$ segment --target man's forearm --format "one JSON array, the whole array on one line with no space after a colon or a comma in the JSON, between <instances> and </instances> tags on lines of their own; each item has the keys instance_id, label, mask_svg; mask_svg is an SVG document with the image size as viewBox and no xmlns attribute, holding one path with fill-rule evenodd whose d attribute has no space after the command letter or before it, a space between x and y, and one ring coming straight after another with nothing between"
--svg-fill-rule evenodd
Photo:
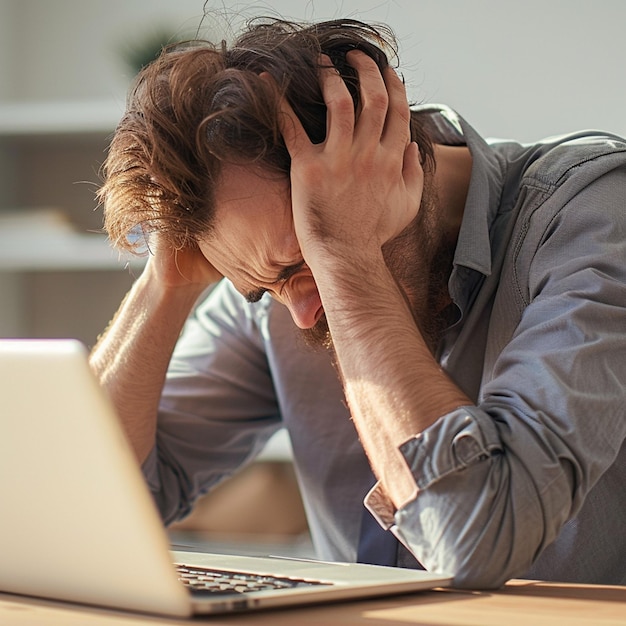
<instances>
[{"instance_id":1,"label":"man's forearm","mask_svg":"<svg viewBox=\"0 0 626 626\"><path fill-rule=\"evenodd\" d=\"M113 320L93 350L90 359L90 365L101 383L106 389L116 409L139 462L143 462L154 445L158 405L168 365L175 345L187 317L201 291L196 284L184 289L174 289L165 287L152 276L149 265L130 290Z\"/></svg>"},{"instance_id":2,"label":"man's forearm","mask_svg":"<svg viewBox=\"0 0 626 626\"><path fill-rule=\"evenodd\" d=\"M381 253L378 258L342 260L336 257L331 262L321 263L314 272L330 328L352 416L373 469L395 506L400 507L415 496L414 481L399 450L399 446L431 425L438 417L471 402L441 369L429 350L417 327L404 296L387 268Z\"/></svg>"}]
</instances>

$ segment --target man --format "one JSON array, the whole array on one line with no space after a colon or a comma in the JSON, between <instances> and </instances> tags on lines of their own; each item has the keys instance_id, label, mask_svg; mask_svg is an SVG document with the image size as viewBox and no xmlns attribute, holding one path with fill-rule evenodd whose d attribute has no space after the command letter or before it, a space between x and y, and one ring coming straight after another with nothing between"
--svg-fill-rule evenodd
<instances>
[{"instance_id":1,"label":"man","mask_svg":"<svg viewBox=\"0 0 626 626\"><path fill-rule=\"evenodd\" d=\"M452 571L457 585L493 588L514 577L626 584L625 490L626 306L626 141L601 133L582 133L527 146L512 142L486 143L463 119L446 107L409 108L403 82L389 66L385 52L393 51L392 34L349 20L305 26L278 21L253 23L232 46L190 45L169 50L140 74L112 143L101 193L107 231L116 245L132 249L146 236L150 254L146 267L92 354L92 366L116 405L166 524L187 514L197 497L250 460L281 424L288 428L312 536L320 557ZM186 320L202 293L223 276L223 280ZM376 533L362 500L387 533Z\"/></svg>"}]
</instances>

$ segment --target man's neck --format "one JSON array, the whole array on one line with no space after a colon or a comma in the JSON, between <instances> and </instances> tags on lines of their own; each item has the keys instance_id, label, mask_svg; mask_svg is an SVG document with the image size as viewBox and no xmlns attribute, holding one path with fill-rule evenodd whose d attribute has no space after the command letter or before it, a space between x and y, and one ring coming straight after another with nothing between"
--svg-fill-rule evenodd
<instances>
[{"instance_id":1,"label":"man's neck","mask_svg":"<svg viewBox=\"0 0 626 626\"><path fill-rule=\"evenodd\" d=\"M417 323L421 330L428 345L434 350L445 322L442 316L451 301L447 287L470 181L472 160L468 148L435 145L436 171L426 176L421 208L416 219L395 239L385 244L383 251L388 267L407 298Z\"/></svg>"},{"instance_id":2,"label":"man's neck","mask_svg":"<svg viewBox=\"0 0 626 626\"><path fill-rule=\"evenodd\" d=\"M439 204L439 217L443 231L451 238L457 238L463 216L471 176L472 158L469 149L463 146L448 146L435 144L434 149L436 168L433 181Z\"/></svg>"}]
</instances>

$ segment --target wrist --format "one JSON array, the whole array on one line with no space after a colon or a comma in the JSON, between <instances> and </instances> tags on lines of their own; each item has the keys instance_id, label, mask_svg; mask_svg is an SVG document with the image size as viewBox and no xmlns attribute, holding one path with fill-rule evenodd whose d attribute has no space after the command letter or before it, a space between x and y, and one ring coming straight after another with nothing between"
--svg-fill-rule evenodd
<instances>
[{"instance_id":1,"label":"wrist","mask_svg":"<svg viewBox=\"0 0 626 626\"><path fill-rule=\"evenodd\" d=\"M369 248L365 248L343 243L336 240L331 243L324 242L313 245L302 251L304 259L317 281L322 280L326 275L334 282L343 278L360 277L360 282L367 282L370 275L386 274L387 267L381 247L376 245Z\"/></svg>"},{"instance_id":2,"label":"wrist","mask_svg":"<svg viewBox=\"0 0 626 626\"><path fill-rule=\"evenodd\" d=\"M173 316L183 318L189 314L201 295L208 286L192 283L173 284L163 280L149 262L135 283L133 289L139 296L138 301L143 302L143 306L157 315L161 312L167 312L169 318Z\"/></svg>"},{"instance_id":3,"label":"wrist","mask_svg":"<svg viewBox=\"0 0 626 626\"><path fill-rule=\"evenodd\" d=\"M182 300L194 300L201 295L203 291L219 280L220 276L215 280L197 281L188 280L181 274L177 268L164 267L162 262L156 257L150 257L141 275L137 280L143 287L150 290L155 296L165 298L179 298Z\"/></svg>"}]
</instances>

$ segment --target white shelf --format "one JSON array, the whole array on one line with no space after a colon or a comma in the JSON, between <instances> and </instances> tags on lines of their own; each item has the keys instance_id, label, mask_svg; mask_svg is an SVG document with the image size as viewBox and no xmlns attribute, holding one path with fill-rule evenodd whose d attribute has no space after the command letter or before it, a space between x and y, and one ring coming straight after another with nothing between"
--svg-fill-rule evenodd
<instances>
[{"instance_id":1,"label":"white shelf","mask_svg":"<svg viewBox=\"0 0 626 626\"><path fill-rule=\"evenodd\" d=\"M121 255L112 249L105 235L97 232L85 232L86 228L99 228L100 224L76 229L71 219L94 199L86 194L75 194L71 187L86 169L93 175L92 164L104 154L107 141L119 122L124 110L124 102L111 99L68 101L0 101L0 336L13 337L73 336L91 346L115 311L135 276L139 275L147 259Z\"/></svg>"},{"instance_id":2,"label":"white shelf","mask_svg":"<svg viewBox=\"0 0 626 626\"><path fill-rule=\"evenodd\" d=\"M30 236L9 241L0 235L0 272L33 272L56 271L120 270L130 263L135 267L138 261L121 258L109 245L105 236L75 234L56 238L37 236Z\"/></svg>"},{"instance_id":3,"label":"white shelf","mask_svg":"<svg viewBox=\"0 0 626 626\"><path fill-rule=\"evenodd\" d=\"M33 209L28 211L0 214L0 272L65 271L109 270L122 269L130 262L134 267L143 265L144 259L127 256L123 257L111 247L105 235L96 233L84 234L75 232L57 211L46 209Z\"/></svg>"},{"instance_id":4,"label":"white shelf","mask_svg":"<svg viewBox=\"0 0 626 626\"><path fill-rule=\"evenodd\" d=\"M103 133L108 133L113 131L117 125L124 111L124 103L111 100L86 100L82 101L60 101L14 102L6 101L0 103L0 137L19 137L55 135L73 135Z\"/></svg>"}]
</instances>

